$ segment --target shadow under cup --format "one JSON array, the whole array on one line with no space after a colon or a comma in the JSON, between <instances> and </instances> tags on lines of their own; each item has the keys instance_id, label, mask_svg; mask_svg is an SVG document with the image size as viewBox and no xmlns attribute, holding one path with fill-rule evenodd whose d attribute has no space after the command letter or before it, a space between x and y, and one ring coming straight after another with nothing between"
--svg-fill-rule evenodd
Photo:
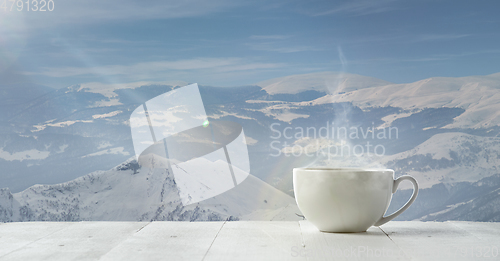
<instances>
[{"instance_id":1,"label":"shadow under cup","mask_svg":"<svg viewBox=\"0 0 500 261\"><path fill-rule=\"evenodd\" d=\"M328 232L365 232L370 226L379 225L387 222L401 213L414 201L418 187L416 182L411 176L405 176L400 180L394 180L394 171L389 169L353 169L315 168L294 168L293 173L293 183L296 202L305 217L321 231ZM415 186L414 194L404 207L388 217L383 217L388 207L399 182L405 179L410 179Z\"/></svg>"}]
</instances>

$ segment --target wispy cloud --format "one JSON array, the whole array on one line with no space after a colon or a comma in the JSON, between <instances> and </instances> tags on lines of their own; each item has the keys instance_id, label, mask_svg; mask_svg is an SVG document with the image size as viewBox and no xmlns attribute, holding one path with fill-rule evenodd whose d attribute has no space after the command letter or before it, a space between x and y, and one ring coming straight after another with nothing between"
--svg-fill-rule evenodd
<instances>
[{"instance_id":1,"label":"wispy cloud","mask_svg":"<svg viewBox=\"0 0 500 261\"><path fill-rule=\"evenodd\" d=\"M250 39L259 40L282 40L287 39L292 37L292 35L253 35L249 37Z\"/></svg>"},{"instance_id":2,"label":"wispy cloud","mask_svg":"<svg viewBox=\"0 0 500 261\"><path fill-rule=\"evenodd\" d=\"M96 0L88 0L84 1L76 0L56 1L55 11L45 14L41 14L44 12L34 12L29 15L24 16L25 24L31 27L37 28L42 27L50 27L63 25L77 25L96 24L106 22L132 21L158 19L180 18L201 16L226 11L239 6L249 5L245 1L239 0L213 0L209 1L201 0L155 0L144 2L129 0L108 0L104 1Z\"/></svg>"},{"instance_id":3,"label":"wispy cloud","mask_svg":"<svg viewBox=\"0 0 500 261\"><path fill-rule=\"evenodd\" d=\"M247 44L251 49L261 51L275 52L282 53L292 53L308 51L318 51L322 49L310 46L285 46L280 44L270 43L254 43L252 44Z\"/></svg>"},{"instance_id":4,"label":"wispy cloud","mask_svg":"<svg viewBox=\"0 0 500 261\"><path fill-rule=\"evenodd\" d=\"M416 62L414 63L440 61L451 60L462 57L489 54L500 54L500 49L489 49L491 50L486 50L471 52L453 53L443 54L439 54L431 55L423 57L385 57L369 59L358 59L348 61L352 64L386 64L408 62Z\"/></svg>"},{"instance_id":5,"label":"wispy cloud","mask_svg":"<svg viewBox=\"0 0 500 261\"><path fill-rule=\"evenodd\" d=\"M313 16L320 16L336 14L345 14L357 16L386 12L388 11L400 9L390 4L397 0L352 0L337 6L333 8L314 13Z\"/></svg>"},{"instance_id":6,"label":"wispy cloud","mask_svg":"<svg viewBox=\"0 0 500 261\"><path fill-rule=\"evenodd\" d=\"M90 37L87 39L83 39L85 40L98 43L114 45L118 44L121 45L149 45L160 44L160 41L150 40L132 40L116 38L103 38L105 39L98 38L94 38Z\"/></svg>"},{"instance_id":7,"label":"wispy cloud","mask_svg":"<svg viewBox=\"0 0 500 261\"><path fill-rule=\"evenodd\" d=\"M25 74L32 75L41 75L51 77L69 77L90 75L99 76L127 76L127 78L142 79L153 78L166 72L193 72L200 71L220 73L239 71L250 71L254 70L278 68L286 66L286 64L280 63L269 63L250 61L240 58L199 58L193 59L170 61L157 61L143 62L130 65L111 65L91 67L54 67L42 68L37 72L25 72Z\"/></svg>"},{"instance_id":8,"label":"wispy cloud","mask_svg":"<svg viewBox=\"0 0 500 261\"><path fill-rule=\"evenodd\" d=\"M344 44L351 44L374 43L385 43L402 44L426 42L443 41L448 41L455 40L472 36L472 34L449 34L411 34L389 35L377 35L357 37L357 38L346 39L341 42Z\"/></svg>"},{"instance_id":9,"label":"wispy cloud","mask_svg":"<svg viewBox=\"0 0 500 261\"><path fill-rule=\"evenodd\" d=\"M246 43L245 45L250 47L252 50L273 52L284 53L292 53L308 51L317 51L321 50L316 47L300 45L290 45L290 41L286 39L294 37L291 35L253 35L248 38L255 40L251 43Z\"/></svg>"},{"instance_id":10,"label":"wispy cloud","mask_svg":"<svg viewBox=\"0 0 500 261\"><path fill-rule=\"evenodd\" d=\"M490 49L492 50L485 50L473 52L466 52L451 54L439 54L431 56L418 58L413 58L401 59L401 61L412 62L424 62L433 61L450 60L456 58L468 56L480 55L485 54L500 54L500 49L498 50Z\"/></svg>"},{"instance_id":11,"label":"wispy cloud","mask_svg":"<svg viewBox=\"0 0 500 261\"><path fill-rule=\"evenodd\" d=\"M450 40L454 40L470 36L470 34L424 34L420 35L415 35L413 41L418 42L432 41L436 41L445 40L443 41Z\"/></svg>"}]
</instances>

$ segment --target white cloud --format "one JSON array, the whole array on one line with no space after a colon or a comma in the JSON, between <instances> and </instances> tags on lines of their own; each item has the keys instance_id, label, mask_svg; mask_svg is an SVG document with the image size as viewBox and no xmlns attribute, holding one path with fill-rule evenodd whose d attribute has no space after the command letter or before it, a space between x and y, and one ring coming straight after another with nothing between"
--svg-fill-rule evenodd
<instances>
[{"instance_id":1,"label":"white cloud","mask_svg":"<svg viewBox=\"0 0 500 261\"><path fill-rule=\"evenodd\" d=\"M500 53L500 50L496 50L492 49L493 50L485 50L474 52L466 52L451 54L452 53L446 54L439 54L427 57L415 58L402 59L399 61L420 62L435 61L444 60L448 60L461 57L485 54L496 54Z\"/></svg>"},{"instance_id":2,"label":"white cloud","mask_svg":"<svg viewBox=\"0 0 500 261\"><path fill-rule=\"evenodd\" d=\"M289 35L253 35L249 37L251 38L249 39L262 40L282 40L287 39L293 36Z\"/></svg>"},{"instance_id":3,"label":"white cloud","mask_svg":"<svg viewBox=\"0 0 500 261\"><path fill-rule=\"evenodd\" d=\"M289 45L291 41L287 39L294 37L291 35L253 35L248 38L255 40L251 43L244 44L254 50L261 51L275 52L282 53L292 53L308 51L318 51L322 49L310 46L298 45Z\"/></svg>"},{"instance_id":4,"label":"white cloud","mask_svg":"<svg viewBox=\"0 0 500 261\"><path fill-rule=\"evenodd\" d=\"M112 21L161 19L191 17L201 16L224 11L239 6L246 4L244 1L232 0L213 0L209 1L199 0L185 0L181 1L171 0L134 1L130 0L108 0L104 1L94 0L78 1L80 0L67 0L63 1L54 1L55 4L53 12L31 12L23 17L27 20L32 27L42 27L72 24L82 24L99 23Z\"/></svg>"},{"instance_id":5,"label":"white cloud","mask_svg":"<svg viewBox=\"0 0 500 261\"><path fill-rule=\"evenodd\" d=\"M203 72L201 73L218 72L251 71L256 70L278 68L286 66L286 64L280 63L267 63L250 61L240 58L233 58L201 58L170 61L156 61L144 62L128 65L110 65L91 67L46 67L37 72L25 72L25 74L32 75L41 75L51 77L69 77L89 75L105 76L122 75L126 76L130 79L147 79L162 74L170 72L184 73L193 72Z\"/></svg>"},{"instance_id":6,"label":"white cloud","mask_svg":"<svg viewBox=\"0 0 500 261\"><path fill-rule=\"evenodd\" d=\"M470 34L426 34L422 35L419 35L415 36L414 41L416 42L423 41L427 41L446 40L453 40L462 38L470 36Z\"/></svg>"},{"instance_id":7,"label":"white cloud","mask_svg":"<svg viewBox=\"0 0 500 261\"><path fill-rule=\"evenodd\" d=\"M469 56L488 54L499 54L500 50L490 49L491 50L486 50L474 52L453 53L443 54L437 54L424 57L385 57L370 59L365 59L349 60L350 64L386 64L392 63L411 62L429 62L436 61L451 60L462 57Z\"/></svg>"},{"instance_id":8,"label":"white cloud","mask_svg":"<svg viewBox=\"0 0 500 261\"><path fill-rule=\"evenodd\" d=\"M337 14L362 15L366 15L385 12L398 9L395 7L388 4L397 1L395 0L351 0L347 2L325 11L320 11L313 14L315 16L319 16Z\"/></svg>"},{"instance_id":9,"label":"white cloud","mask_svg":"<svg viewBox=\"0 0 500 261\"><path fill-rule=\"evenodd\" d=\"M322 49L310 46L284 46L283 44L269 43L256 43L254 44L247 44L251 49L259 51L279 52L280 53L292 53L308 51L318 51Z\"/></svg>"},{"instance_id":10,"label":"white cloud","mask_svg":"<svg viewBox=\"0 0 500 261\"><path fill-rule=\"evenodd\" d=\"M464 38L472 36L471 34L416 34L406 33L404 34L394 34L376 35L372 35L343 39L341 44L371 44L376 43L383 44L381 43L400 44L411 44L424 42L447 41L455 40Z\"/></svg>"}]
</instances>

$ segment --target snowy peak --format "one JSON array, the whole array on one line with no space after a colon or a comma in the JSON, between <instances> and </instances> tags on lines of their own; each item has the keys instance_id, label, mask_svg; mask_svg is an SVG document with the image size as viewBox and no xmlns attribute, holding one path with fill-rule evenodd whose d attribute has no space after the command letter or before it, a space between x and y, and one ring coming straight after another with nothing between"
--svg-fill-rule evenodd
<instances>
[{"instance_id":1,"label":"snowy peak","mask_svg":"<svg viewBox=\"0 0 500 261\"><path fill-rule=\"evenodd\" d=\"M189 83L182 81L172 81L158 82L143 81L139 82L135 82L119 84L108 84L97 82L92 82L74 85L70 86L66 88L66 92L86 92L102 94L104 96L108 98L112 98L118 95L114 92L117 90L126 89L133 89L138 88L144 86L156 85L175 86L173 87L186 85Z\"/></svg>"},{"instance_id":2,"label":"snowy peak","mask_svg":"<svg viewBox=\"0 0 500 261\"><path fill-rule=\"evenodd\" d=\"M406 110L411 110L427 108L439 108L443 107L464 109L467 111L456 118L454 122L444 128L480 128L500 125L500 91L500 73L483 76L472 76L455 78L449 77L435 77L404 84L395 84L375 78L346 73L323 72L309 74L293 75L264 81L256 84L270 94L295 94L307 91L315 91L327 94L314 100L310 105L345 102L350 102L362 108L377 107L396 107Z\"/></svg>"},{"instance_id":3,"label":"snowy peak","mask_svg":"<svg viewBox=\"0 0 500 261\"><path fill-rule=\"evenodd\" d=\"M300 213L293 198L252 176L233 189L215 197L195 204L184 206L181 201L174 176L165 169L140 167L134 160L130 160L108 171L98 171L69 182L53 185L35 185L21 192L13 194L7 189L0 189L0 221L79 221L83 220L144 221L156 220L189 221L236 220L241 219L264 220L298 220L296 213Z\"/></svg>"},{"instance_id":4,"label":"snowy peak","mask_svg":"<svg viewBox=\"0 0 500 261\"><path fill-rule=\"evenodd\" d=\"M257 83L256 85L262 87L267 93L272 94L282 93L291 94L296 94L301 92L313 90L314 91L329 93L349 92L355 90L392 84L389 82L370 77L339 72L318 72L320 73L315 73L295 75L272 79Z\"/></svg>"},{"instance_id":5,"label":"snowy peak","mask_svg":"<svg viewBox=\"0 0 500 261\"><path fill-rule=\"evenodd\" d=\"M421 188L428 188L436 184L441 183L472 182L497 174L500 169L500 138L496 137L483 137L461 133L441 133L433 136L425 142L410 150L404 152L389 156L384 159L385 165L396 170L397 174L409 174L415 177L419 182Z\"/></svg>"},{"instance_id":6,"label":"snowy peak","mask_svg":"<svg viewBox=\"0 0 500 261\"><path fill-rule=\"evenodd\" d=\"M496 73L495 73L488 75L486 76L492 78L500 79L500 72Z\"/></svg>"},{"instance_id":7,"label":"snowy peak","mask_svg":"<svg viewBox=\"0 0 500 261\"><path fill-rule=\"evenodd\" d=\"M380 107L395 107L410 111L418 109L447 107L450 108L461 108L467 111L454 119L454 122L443 128L480 128L500 125L500 92L498 91L500 87L500 79L496 75L474 76L455 78L438 77L426 79L412 83L404 84L392 84L370 88L328 94L313 101L313 104L322 104L340 102L351 102L355 105L361 108Z\"/></svg>"}]
</instances>

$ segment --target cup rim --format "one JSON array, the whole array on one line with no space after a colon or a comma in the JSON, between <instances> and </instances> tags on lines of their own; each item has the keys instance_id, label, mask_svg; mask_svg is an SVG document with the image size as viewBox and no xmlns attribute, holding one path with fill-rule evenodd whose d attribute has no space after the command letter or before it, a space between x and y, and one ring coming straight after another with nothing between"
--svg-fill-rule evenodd
<instances>
[{"instance_id":1,"label":"cup rim","mask_svg":"<svg viewBox=\"0 0 500 261\"><path fill-rule=\"evenodd\" d=\"M328 171L347 172L393 172L395 171L391 169L363 168L356 168L342 167L338 168L330 167L301 167L299 168L293 168L294 171L298 170L303 171L303 170L308 171Z\"/></svg>"}]
</instances>

